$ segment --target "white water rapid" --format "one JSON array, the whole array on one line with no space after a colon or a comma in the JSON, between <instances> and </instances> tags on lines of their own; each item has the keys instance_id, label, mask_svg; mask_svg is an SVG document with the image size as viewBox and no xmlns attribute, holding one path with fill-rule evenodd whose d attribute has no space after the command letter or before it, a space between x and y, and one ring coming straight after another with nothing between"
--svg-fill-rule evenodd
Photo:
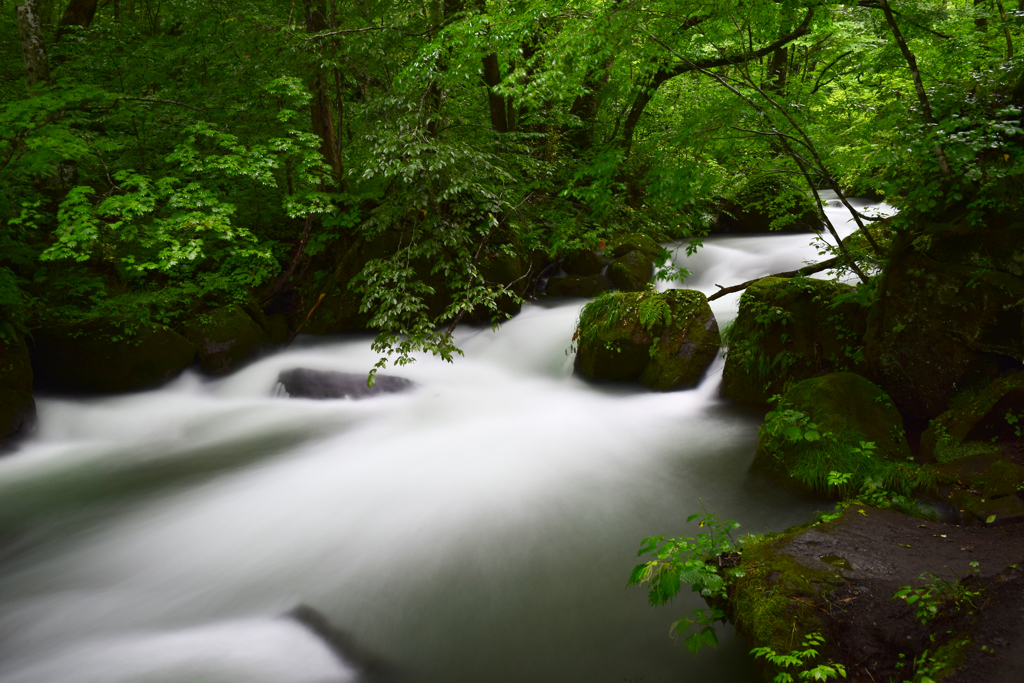
<instances>
[{"instance_id":1,"label":"white water rapid","mask_svg":"<svg viewBox=\"0 0 1024 683\"><path fill-rule=\"evenodd\" d=\"M274 397L277 374L294 366L365 373L375 360L365 336L305 339L224 379L206 380L191 372L159 390L107 398L38 398L39 424L35 436L0 461L0 683L337 683L374 679L443 683L747 681L755 679L747 645L722 626L720 647L695 656L668 640L668 625L702 603L688 593L667 608L649 608L644 589L624 589L641 538L652 534L689 535L684 520L700 504L751 531L777 530L807 520L817 505L778 491L748 473L760 416L719 400L720 358L697 390L664 394L589 385L573 377L567 350L582 300L531 304L498 331L459 330L464 357L449 365L430 357L388 372L417 382L414 391L359 400L319 401ZM683 285L707 292L818 258L809 234L715 237L695 256L678 260L695 274ZM309 628L283 615L299 605L310 605L382 665L365 674L356 653L340 656ZM714 303L720 325L735 315L737 294ZM834 221L845 223L845 211L830 208Z\"/></svg>"}]
</instances>

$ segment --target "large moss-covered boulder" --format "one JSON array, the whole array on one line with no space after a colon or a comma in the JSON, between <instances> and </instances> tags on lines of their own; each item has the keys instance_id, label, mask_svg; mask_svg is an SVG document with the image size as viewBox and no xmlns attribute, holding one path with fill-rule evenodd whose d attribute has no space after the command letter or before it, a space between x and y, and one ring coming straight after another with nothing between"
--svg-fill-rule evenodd
<instances>
[{"instance_id":1,"label":"large moss-covered boulder","mask_svg":"<svg viewBox=\"0 0 1024 683\"><path fill-rule=\"evenodd\" d=\"M196 351L195 346L183 337L164 325L143 324L133 330L122 322L105 320L82 323L56 324L34 330L29 348L35 380L37 387L52 391L82 393L115 393L149 388L171 379L192 364Z\"/></svg>"},{"instance_id":2,"label":"large moss-covered boulder","mask_svg":"<svg viewBox=\"0 0 1024 683\"><path fill-rule=\"evenodd\" d=\"M482 310L474 311L474 319L481 322L488 322L495 317L502 319L516 315L521 311L522 305L521 299L529 283L527 278L529 265L528 260L521 254L511 248L498 247L489 250L480 262L479 274L489 287L506 289L505 293L501 294L496 301L497 311Z\"/></svg>"},{"instance_id":3,"label":"large moss-covered boulder","mask_svg":"<svg viewBox=\"0 0 1024 683\"><path fill-rule=\"evenodd\" d=\"M788 385L819 374L846 370L859 371L860 345L864 333L867 310L854 301L846 301L842 297L853 291L849 285L807 278L764 278L749 287L741 297L738 314L727 335L728 351L723 376L723 395L741 403L766 407L771 396L781 394Z\"/></svg>"},{"instance_id":4,"label":"large moss-covered boulder","mask_svg":"<svg viewBox=\"0 0 1024 683\"><path fill-rule=\"evenodd\" d=\"M617 288L623 291L637 292L645 289L653 274L654 266L650 258L642 251L635 249L614 260L608 269L608 275Z\"/></svg>"},{"instance_id":5,"label":"large moss-covered boulder","mask_svg":"<svg viewBox=\"0 0 1024 683\"><path fill-rule=\"evenodd\" d=\"M228 306L217 308L189 320L183 327L183 336L196 347L196 359L204 372L209 375L218 376L227 374L251 359L270 344L270 340L267 334L240 305L234 304Z\"/></svg>"},{"instance_id":6,"label":"large moss-covered boulder","mask_svg":"<svg viewBox=\"0 0 1024 683\"><path fill-rule=\"evenodd\" d=\"M830 471L849 473L859 482L879 474L885 469L884 462L903 463L912 456L904 432L902 418L885 392L867 379L854 373L840 372L804 380L794 385L784 394L777 409L770 413L760 433L753 468L780 479L789 487L820 492L827 492L827 477Z\"/></svg>"},{"instance_id":7,"label":"large moss-covered boulder","mask_svg":"<svg viewBox=\"0 0 1024 683\"><path fill-rule=\"evenodd\" d=\"M670 290L663 293L607 293L586 306L580 316L574 371L590 381L638 382L655 390L666 391L697 385L721 344L717 323L704 295L695 290Z\"/></svg>"},{"instance_id":8,"label":"large moss-covered boulder","mask_svg":"<svg viewBox=\"0 0 1024 683\"><path fill-rule=\"evenodd\" d=\"M1024 357L1024 230L1024 218L1017 216L993 216L982 227L958 223L919 226L920 232L902 237L893 243L891 259L877 287L878 296L870 312L864 350L868 373L888 391L905 417L920 429L949 408L951 399L965 390L986 385L998 377L1020 368Z\"/></svg>"},{"instance_id":9,"label":"large moss-covered boulder","mask_svg":"<svg viewBox=\"0 0 1024 683\"><path fill-rule=\"evenodd\" d=\"M568 275L589 276L595 275L601 273L606 264L606 260L590 249L586 249L575 253L564 259L561 266Z\"/></svg>"},{"instance_id":10,"label":"large moss-covered boulder","mask_svg":"<svg viewBox=\"0 0 1024 683\"><path fill-rule=\"evenodd\" d=\"M962 397L959 405L947 411L934 420L921 436L918 458L923 461L944 463L979 454L1000 451L998 442L1018 440L1024 432L1024 372L1019 372L994 382L977 394Z\"/></svg>"},{"instance_id":11,"label":"large moss-covered boulder","mask_svg":"<svg viewBox=\"0 0 1024 683\"><path fill-rule=\"evenodd\" d=\"M599 273L591 276L576 276L572 275L561 278L550 278L547 283L546 294L552 297L577 297L592 298L606 291L613 289L614 285L608 277Z\"/></svg>"},{"instance_id":12,"label":"large moss-covered boulder","mask_svg":"<svg viewBox=\"0 0 1024 683\"><path fill-rule=\"evenodd\" d=\"M33 382L33 374L28 349L22 336L12 330L4 330L5 334L0 337L0 446L11 438L27 432L33 423L35 415L35 404L32 396Z\"/></svg>"},{"instance_id":13,"label":"large moss-covered boulder","mask_svg":"<svg viewBox=\"0 0 1024 683\"><path fill-rule=\"evenodd\" d=\"M663 249L659 243L647 235L640 233L632 233L611 239L607 244L604 254L616 258L620 258L633 251L639 251L653 261L662 253Z\"/></svg>"},{"instance_id":14,"label":"large moss-covered boulder","mask_svg":"<svg viewBox=\"0 0 1024 683\"><path fill-rule=\"evenodd\" d=\"M824 230L824 224L811 198L804 191L782 180L770 179L753 182L745 186L731 198L722 200L711 228L711 233L760 233L772 231L800 232Z\"/></svg>"}]
</instances>

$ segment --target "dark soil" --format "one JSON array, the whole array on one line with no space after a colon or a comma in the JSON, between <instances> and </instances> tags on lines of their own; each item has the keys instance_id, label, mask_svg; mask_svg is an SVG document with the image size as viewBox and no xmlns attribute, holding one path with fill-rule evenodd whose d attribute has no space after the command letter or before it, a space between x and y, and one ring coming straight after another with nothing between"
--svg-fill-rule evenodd
<instances>
[{"instance_id":1,"label":"dark soil","mask_svg":"<svg viewBox=\"0 0 1024 683\"><path fill-rule=\"evenodd\" d=\"M783 551L808 568L821 570L825 562L839 571L846 584L819 596L815 606L826 614L830 640L835 645L830 658L846 664L849 681L912 681L915 661L926 649L933 653L950 642L966 642L956 663L966 660L948 680L958 683L1019 683L1024 680L1024 523L991 528L963 527L926 521L887 510L854 506L838 521L813 527L795 536ZM892 595L902 586L920 586L930 578L919 578L930 571L954 583L959 576L971 590L981 590L981 595L973 600L977 609L945 607L926 626L918 622L914 609ZM972 575L970 562L979 562L978 572Z\"/></svg>"}]
</instances>

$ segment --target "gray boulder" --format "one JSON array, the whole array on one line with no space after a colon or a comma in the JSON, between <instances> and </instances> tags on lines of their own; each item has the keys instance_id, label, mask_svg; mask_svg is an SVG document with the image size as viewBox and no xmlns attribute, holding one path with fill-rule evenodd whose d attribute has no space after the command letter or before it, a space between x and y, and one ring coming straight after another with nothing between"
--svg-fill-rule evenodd
<instances>
[{"instance_id":1,"label":"gray boulder","mask_svg":"<svg viewBox=\"0 0 1024 683\"><path fill-rule=\"evenodd\" d=\"M291 398L332 399L348 398L359 399L385 394L402 392L414 387L415 383L407 379L388 375L377 375L373 387L367 387L366 374L316 370L305 368L296 368L280 372L278 379L286 394Z\"/></svg>"}]
</instances>

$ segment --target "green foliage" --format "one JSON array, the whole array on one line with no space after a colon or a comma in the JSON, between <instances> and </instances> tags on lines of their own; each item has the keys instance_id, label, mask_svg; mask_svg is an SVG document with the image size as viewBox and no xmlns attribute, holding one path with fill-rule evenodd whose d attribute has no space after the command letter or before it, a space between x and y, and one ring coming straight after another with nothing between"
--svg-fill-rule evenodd
<instances>
[{"instance_id":1,"label":"green foliage","mask_svg":"<svg viewBox=\"0 0 1024 683\"><path fill-rule=\"evenodd\" d=\"M791 651L787 654L778 653L769 647L760 647L750 650L757 658L763 658L769 663L780 670L773 679L775 683L793 683L797 681L824 681L846 677L846 670L843 665L829 661L817 664L821 649L825 644L825 637L820 633L814 632L806 635L801 643L802 647ZM793 674L786 670L793 669Z\"/></svg>"},{"instance_id":2,"label":"green foliage","mask_svg":"<svg viewBox=\"0 0 1024 683\"><path fill-rule=\"evenodd\" d=\"M891 598L904 600L908 606L914 607L917 620L924 625L936 618L946 609L958 610L968 607L972 610L979 609L973 602L982 595L980 589L973 589L953 572L954 578L952 582L934 573L922 574L919 579L926 582L919 587L903 586ZM978 572L979 562L972 562L968 575Z\"/></svg>"},{"instance_id":3,"label":"green foliage","mask_svg":"<svg viewBox=\"0 0 1024 683\"><path fill-rule=\"evenodd\" d=\"M739 551L753 537L747 536L734 539L731 532L740 527L738 523L720 520L716 515L704 511L688 516L687 523L698 520L698 529L704 529L692 537L678 538L667 538L663 535L644 538L637 556L652 554L652 559L635 567L626 585L649 585L648 599L651 606L661 606L671 602L685 583L707 600L724 597L728 580L744 575L741 570L721 570L720 555ZM686 638L686 646L694 653L706 645L715 646L718 642L713 623L724 619L724 614L719 608L695 609L690 617L672 623L671 635L679 635L694 624L700 629Z\"/></svg>"},{"instance_id":4,"label":"green foliage","mask_svg":"<svg viewBox=\"0 0 1024 683\"><path fill-rule=\"evenodd\" d=\"M779 189L761 202L780 213L779 224L808 200L802 189L837 184L884 198L901 210L897 220L872 230L881 243L923 220L962 215L980 225L987 210L1019 210L1024 202L1024 154L1020 144L1020 58L1008 55L1021 23L1001 20L988 5L902 4L898 18L920 65L933 115L925 121L906 64L876 7L820 6L808 17L806 4L791 0L712 4L667 0L649 5L612 2L366 3L344 8L314 3L307 12L268 1L203 6L169 0L101 7L91 25L53 40L62 5L41 3L52 80L28 91L13 12L0 12L0 260L0 314L28 328L44 317L79 319L123 310L136 317L179 317L189 309L262 294L296 260L290 283L316 281L331 246L353 239L390 246L355 282L335 283L357 292L379 335L375 348L406 363L423 350L451 358L458 353L446 331L467 310L493 310L507 291L480 278L477 256L496 226L512 234L519 254L537 249L555 257L635 230L699 243L716 208L756 181ZM761 376L797 362L789 353L749 357ZM882 262L869 246L851 243L854 261L870 273ZM686 67L709 59L728 62L709 72ZM667 259L658 263L659 277L680 278ZM1005 30L975 31L978 16ZM935 147L941 146L951 169L943 171ZM764 50L787 34L783 51ZM735 340L729 353L742 355L742 340Z\"/></svg>"},{"instance_id":5,"label":"green foliage","mask_svg":"<svg viewBox=\"0 0 1024 683\"><path fill-rule=\"evenodd\" d=\"M839 434L824 432L804 413L785 406L779 396L774 396L775 408L767 414L758 432L767 452L781 453L783 449L794 457L789 474L812 490L837 493L848 500L856 500L878 507L891 508L919 516L934 514L921 508L911 497L915 491L932 489L936 480L935 473L912 462L893 462L877 456L875 443L863 441L852 431Z\"/></svg>"}]
</instances>

